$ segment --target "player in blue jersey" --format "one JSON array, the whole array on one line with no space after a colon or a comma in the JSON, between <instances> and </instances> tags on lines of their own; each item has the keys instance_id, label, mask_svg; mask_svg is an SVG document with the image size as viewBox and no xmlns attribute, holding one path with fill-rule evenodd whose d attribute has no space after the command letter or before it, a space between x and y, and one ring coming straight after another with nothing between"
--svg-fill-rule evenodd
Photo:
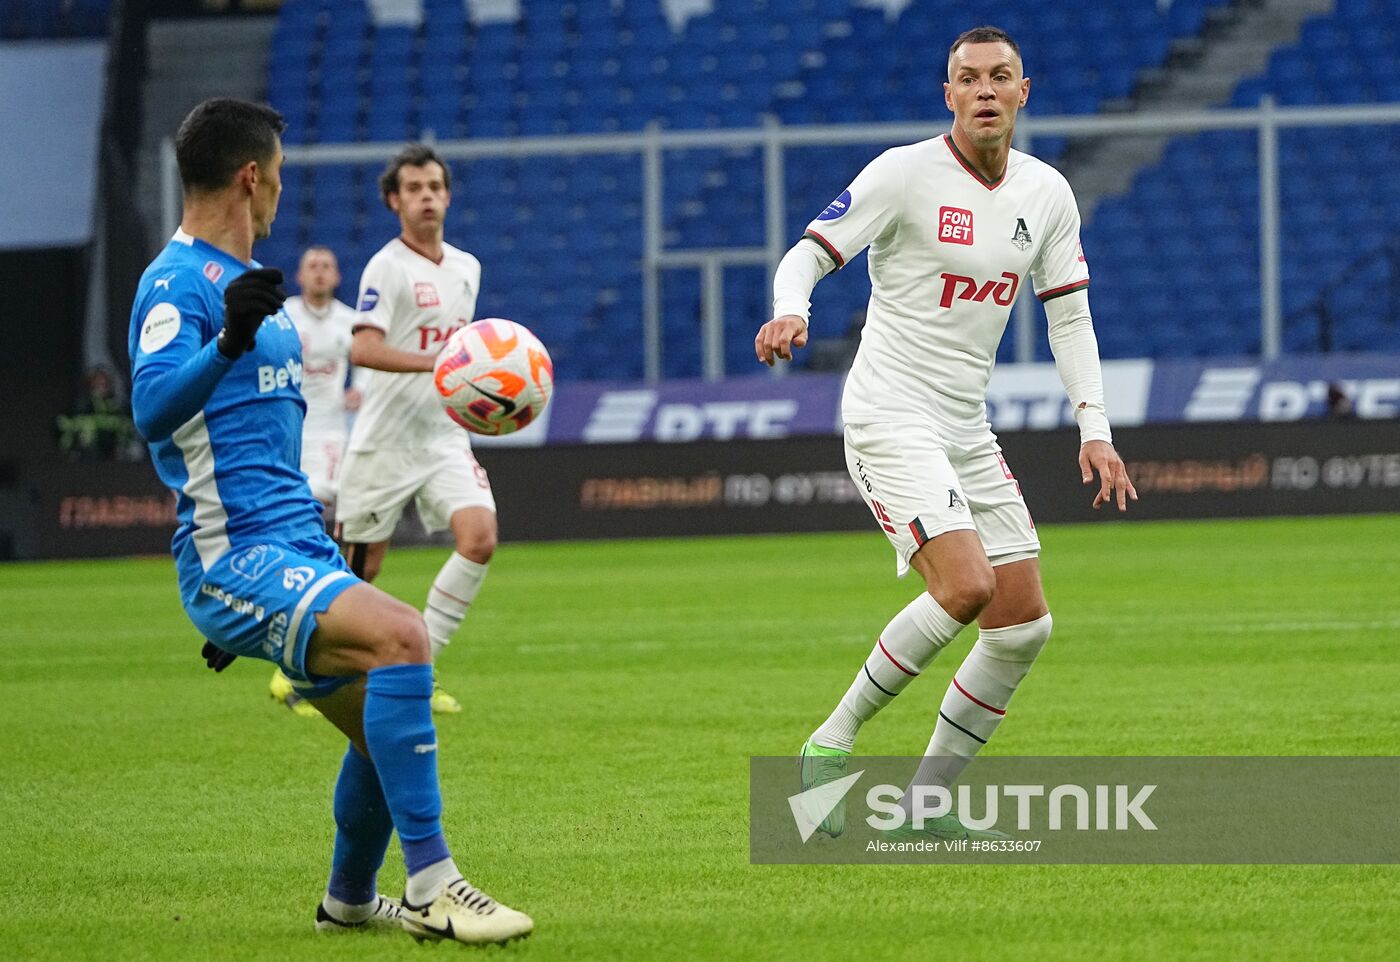
<instances>
[{"instance_id":1,"label":"player in blue jersey","mask_svg":"<svg viewBox=\"0 0 1400 962\"><path fill-rule=\"evenodd\" d=\"M282 117L267 106L219 98L197 106L180 126L175 147L185 196L181 228L140 278L130 329L133 413L161 478L177 495L179 525L172 543L183 607L211 644L211 664L249 655L277 663L298 688L350 740L333 796L337 830L328 890L317 911L318 929L357 927L376 921L396 922L416 937L495 943L528 935L534 925L527 916L497 902L461 878L443 836L430 696L433 686L427 631L420 613L352 575L323 527L320 507L299 467L303 416L301 346L296 330L283 310L282 274L252 261L252 244L269 233L280 190ZM398 830L409 874L402 906L376 893L376 875L394 830Z\"/></svg>"}]
</instances>

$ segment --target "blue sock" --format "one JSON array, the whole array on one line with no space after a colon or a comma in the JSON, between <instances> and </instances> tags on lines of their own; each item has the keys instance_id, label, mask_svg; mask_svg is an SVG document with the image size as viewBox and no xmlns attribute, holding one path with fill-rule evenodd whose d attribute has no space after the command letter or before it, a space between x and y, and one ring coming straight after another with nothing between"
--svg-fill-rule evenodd
<instances>
[{"instance_id":1,"label":"blue sock","mask_svg":"<svg viewBox=\"0 0 1400 962\"><path fill-rule=\"evenodd\" d=\"M371 761L349 745L335 788L334 813L337 828L328 893L337 900L352 905L361 905L373 901L376 896L376 878L394 828L375 767Z\"/></svg>"},{"instance_id":2,"label":"blue sock","mask_svg":"<svg viewBox=\"0 0 1400 962\"><path fill-rule=\"evenodd\" d=\"M394 825L400 837L409 874L413 874L434 863L450 857L441 826L442 807L437 774L437 739L431 716L430 699L434 685L431 664L399 664L369 670L364 712L365 737Z\"/></svg>"}]
</instances>

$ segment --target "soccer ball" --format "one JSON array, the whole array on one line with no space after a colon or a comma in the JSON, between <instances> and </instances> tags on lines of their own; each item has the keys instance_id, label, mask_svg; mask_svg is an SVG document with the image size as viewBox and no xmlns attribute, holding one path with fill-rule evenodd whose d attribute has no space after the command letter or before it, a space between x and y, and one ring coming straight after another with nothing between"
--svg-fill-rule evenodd
<instances>
[{"instance_id":1,"label":"soccer ball","mask_svg":"<svg viewBox=\"0 0 1400 962\"><path fill-rule=\"evenodd\" d=\"M506 435L525 427L545 410L553 391L553 363L545 347L526 327L509 320L493 318L476 321L452 333L435 361L434 382L449 417L470 432L487 435Z\"/></svg>"}]
</instances>

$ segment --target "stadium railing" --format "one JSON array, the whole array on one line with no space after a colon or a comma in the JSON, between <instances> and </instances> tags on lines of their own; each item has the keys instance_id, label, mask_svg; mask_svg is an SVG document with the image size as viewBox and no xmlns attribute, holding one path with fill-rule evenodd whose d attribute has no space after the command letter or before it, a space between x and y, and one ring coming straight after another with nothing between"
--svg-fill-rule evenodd
<instances>
[{"instance_id":1,"label":"stadium railing","mask_svg":"<svg viewBox=\"0 0 1400 962\"><path fill-rule=\"evenodd\" d=\"M662 379L662 334L661 272L681 268L698 269L702 280L701 339L704 377L714 380L724 376L723 272L727 266L762 265L771 273L791 242L785 187L788 151L792 148L907 143L945 133L947 122L904 122L807 126L784 125L772 117L762 128L664 131L654 126L645 132L436 141L428 130L424 136L448 161L631 154L641 157L643 174L642 289L645 377L653 383ZM1365 125L1400 126L1400 103L1280 107L1267 95L1256 108L1050 117L1024 116L1016 128L1017 148L1034 153L1037 137L1103 141L1113 137L1154 136L1220 131L1255 132L1258 157L1259 342L1262 359L1273 360L1283 351L1279 137L1284 130ZM764 245L756 246L667 249L663 226L664 156L673 151L734 148L762 150L764 178ZM385 160L401 146L401 141L287 146L288 165L375 163ZM178 226L180 195L173 146L167 139L162 152L162 225L167 236ZM1032 297L1022 296L1014 306L1014 360L1035 360L1036 306Z\"/></svg>"}]
</instances>

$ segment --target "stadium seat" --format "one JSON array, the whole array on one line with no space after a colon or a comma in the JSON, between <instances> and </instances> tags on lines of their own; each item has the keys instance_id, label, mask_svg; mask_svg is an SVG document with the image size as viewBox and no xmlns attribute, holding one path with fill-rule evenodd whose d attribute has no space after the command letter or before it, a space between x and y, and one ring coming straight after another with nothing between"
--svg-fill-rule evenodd
<instances>
[{"instance_id":1,"label":"stadium seat","mask_svg":"<svg viewBox=\"0 0 1400 962\"><path fill-rule=\"evenodd\" d=\"M904 5L896 17L846 0L718 0L673 34L658 2L523 4L521 22L474 24L462 0L424 0L421 28L374 28L364 0L286 0L268 56L271 99L289 119L288 143L405 138L431 129L439 139L644 129L654 119L673 129L751 126L767 113L791 123L943 119L940 77L925 67L928 49L945 45L964 10L952 0ZM1095 275L1094 304L1113 310L1100 338L1108 357L1147 351L1163 356L1258 347L1257 145L1251 133L1176 137L1158 165L1139 174L1127 196L1103 202L1083 235ZM641 372L640 350L613 359L598 333L625 323L640 346L641 166L632 156L520 162L490 159L460 166L455 217L495 283L513 285L490 295L519 316L538 317L542 335L575 361L561 375ZM1062 5L993 1L985 18L1037 40L1026 65L1035 82L1035 114L1097 113L1106 101L1130 95L1142 70L1162 65L1174 39L1198 34L1223 0L1175 0L1170 4L1118 0L1100 5L1088 21ZM1287 132L1279 139L1286 229L1284 276L1318 278L1289 286L1288 304L1301 310L1318 300L1327 278L1385 246L1400 193L1398 179L1363 174L1400 163L1400 134L1378 132L1374 156L1363 158L1322 131ZM1231 103L1253 106L1265 92L1298 104L1377 98L1400 100L1400 9L1387 0L1339 0L1333 13L1307 20L1298 44L1275 52L1265 73L1237 84ZM696 247L761 245L764 220L761 154L715 150L668 155L663 216L669 243ZM325 227L366 258L393 225L377 201L371 173L340 184L316 171L286 189L288 207L307 214L307 235ZM789 236L795 236L880 147L789 149L786 169ZM667 272L665 371L676 376L699 373L696 271ZM839 326L869 295L862 267L854 265L817 291L818 323ZM726 313L751 312L765 295L761 270L735 268L726 273ZM1348 300L1336 312L1335 343L1361 343L1360 331L1375 336L1372 318ZM1053 162L1068 146L1063 138L1037 137L1033 151ZM1224 314L1236 323L1209 327L1204 337L1183 319ZM516 262L564 276L542 286ZM1174 279L1170 286L1141 265L1156 262Z\"/></svg>"}]
</instances>

